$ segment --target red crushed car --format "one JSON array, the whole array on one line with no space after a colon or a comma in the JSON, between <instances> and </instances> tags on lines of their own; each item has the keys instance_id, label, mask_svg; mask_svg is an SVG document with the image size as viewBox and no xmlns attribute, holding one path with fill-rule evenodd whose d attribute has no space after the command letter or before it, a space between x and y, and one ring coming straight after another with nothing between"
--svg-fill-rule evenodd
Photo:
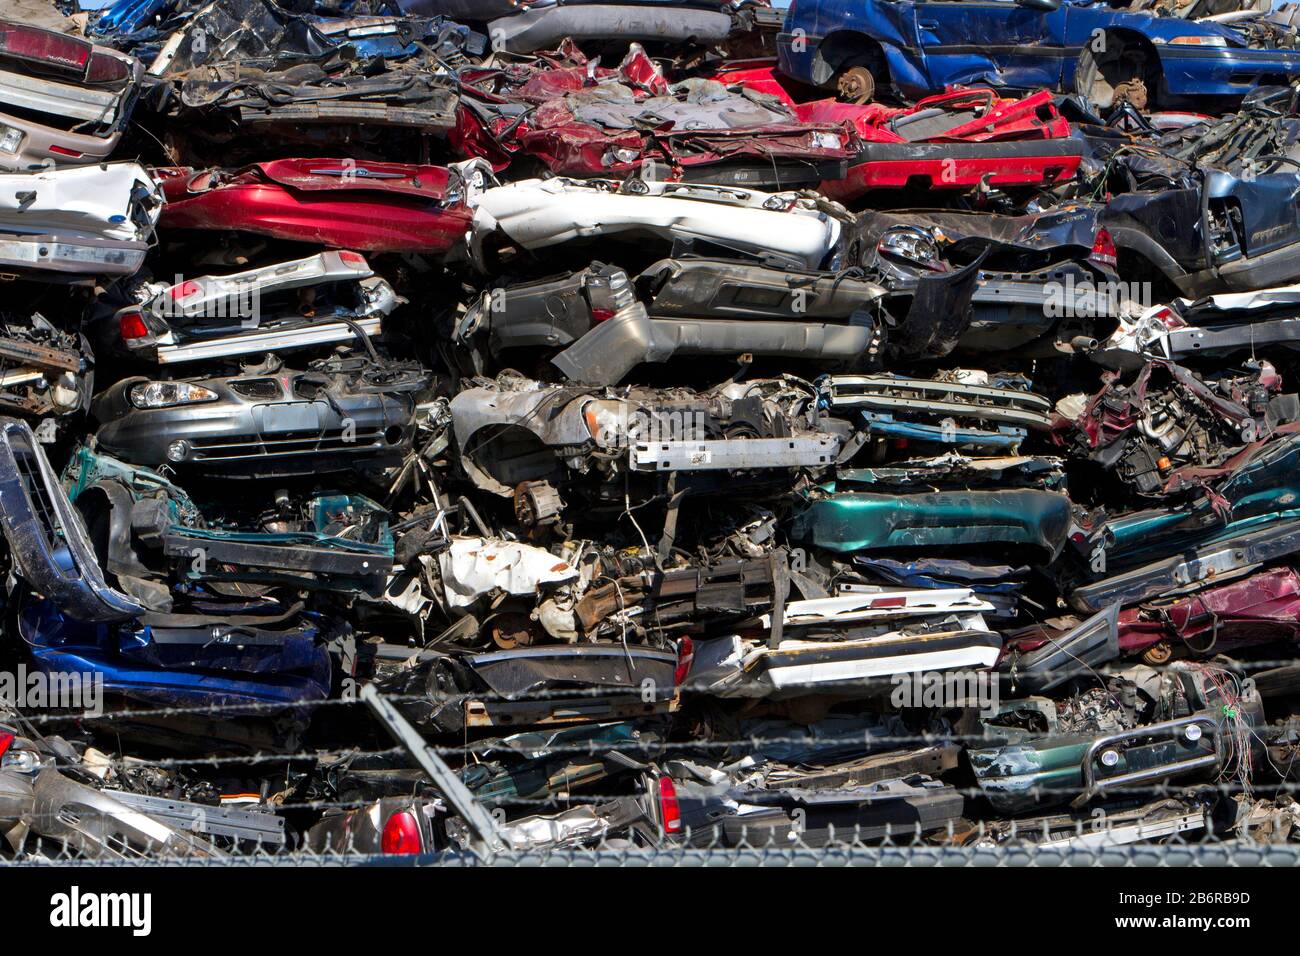
<instances>
[{"instance_id":1,"label":"red crushed car","mask_svg":"<svg viewBox=\"0 0 1300 956\"><path fill-rule=\"evenodd\" d=\"M465 235L473 216L463 201L459 176L445 167L336 159L284 159L231 170L170 167L153 170L167 198L161 219L168 229L235 230L340 249L386 252L445 253Z\"/></svg>"},{"instance_id":2,"label":"red crushed car","mask_svg":"<svg viewBox=\"0 0 1300 956\"><path fill-rule=\"evenodd\" d=\"M449 135L453 146L464 156L485 158L500 172L517 156L531 157L556 174L579 177L627 175L652 162L661 167L660 179L779 189L815 186L818 182L843 176L863 146L851 123L836 118L815 122L800 118L790 105L777 97L699 77L670 85L642 49L635 44L617 70L605 69L570 47L529 64L493 70L463 70L457 128Z\"/></svg>"},{"instance_id":3,"label":"red crushed car","mask_svg":"<svg viewBox=\"0 0 1300 956\"><path fill-rule=\"evenodd\" d=\"M1300 636L1300 576L1292 567L1279 567L1258 572L1245 578L1182 597L1161 599L1121 611L1119 618L1119 645L1125 655L1145 654L1149 662L1159 664L1168 660L1177 648L1183 656L1206 657L1247 646L1295 640Z\"/></svg>"},{"instance_id":4,"label":"red crushed car","mask_svg":"<svg viewBox=\"0 0 1300 956\"><path fill-rule=\"evenodd\" d=\"M812 125L850 124L862 143L842 178L823 181L818 189L831 198L846 202L871 190L907 187L965 189L983 186L1001 188L1050 185L1073 177L1082 159L1082 144L1070 137L1071 129L1046 90L1018 99L1003 99L994 90L953 88L908 107L891 107L880 104L855 105L825 99L799 103L769 63L758 61L731 65L712 74L715 80L776 97L786 103L800 122Z\"/></svg>"}]
</instances>

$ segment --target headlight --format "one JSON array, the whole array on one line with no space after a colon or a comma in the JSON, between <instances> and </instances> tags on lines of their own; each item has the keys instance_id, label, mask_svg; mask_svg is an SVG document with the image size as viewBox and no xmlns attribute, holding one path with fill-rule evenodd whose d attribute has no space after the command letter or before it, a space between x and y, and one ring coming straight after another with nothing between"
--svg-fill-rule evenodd
<instances>
[{"instance_id":1,"label":"headlight","mask_svg":"<svg viewBox=\"0 0 1300 956\"><path fill-rule=\"evenodd\" d=\"M141 409L152 409L213 401L217 400L218 396L214 391L205 387L182 382L148 382L135 385L130 389L129 396L132 405Z\"/></svg>"},{"instance_id":2,"label":"headlight","mask_svg":"<svg viewBox=\"0 0 1300 956\"><path fill-rule=\"evenodd\" d=\"M1169 39L1168 44L1173 45L1185 45L1219 47L1228 47L1228 42L1226 38L1218 36L1180 36Z\"/></svg>"},{"instance_id":3,"label":"headlight","mask_svg":"<svg viewBox=\"0 0 1300 956\"><path fill-rule=\"evenodd\" d=\"M628 442L630 417L626 403L616 400L593 399L583 407L583 416L588 432L597 445L603 448L622 448Z\"/></svg>"},{"instance_id":4,"label":"headlight","mask_svg":"<svg viewBox=\"0 0 1300 956\"><path fill-rule=\"evenodd\" d=\"M899 227L887 231L879 241L877 249L879 253L905 259L932 269L940 268L938 248L933 238L926 231L913 227Z\"/></svg>"},{"instance_id":5,"label":"headlight","mask_svg":"<svg viewBox=\"0 0 1300 956\"><path fill-rule=\"evenodd\" d=\"M0 152L11 153L17 153L23 139L23 134L21 130L0 123Z\"/></svg>"},{"instance_id":6,"label":"headlight","mask_svg":"<svg viewBox=\"0 0 1300 956\"><path fill-rule=\"evenodd\" d=\"M0 768L19 773L32 773L40 767L40 754L36 751L24 749L18 750L11 750L5 752L0 759Z\"/></svg>"},{"instance_id":7,"label":"headlight","mask_svg":"<svg viewBox=\"0 0 1300 956\"><path fill-rule=\"evenodd\" d=\"M617 165L635 163L640 157L640 150L619 147L615 147L607 150L602 159L602 166L611 167Z\"/></svg>"}]
</instances>

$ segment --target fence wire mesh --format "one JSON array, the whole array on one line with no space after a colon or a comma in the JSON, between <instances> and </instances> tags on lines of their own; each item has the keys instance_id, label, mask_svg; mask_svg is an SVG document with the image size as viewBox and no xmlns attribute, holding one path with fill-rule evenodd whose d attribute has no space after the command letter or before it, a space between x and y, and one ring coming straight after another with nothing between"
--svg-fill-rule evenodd
<instances>
[{"instance_id":1,"label":"fence wire mesh","mask_svg":"<svg viewBox=\"0 0 1300 956\"><path fill-rule=\"evenodd\" d=\"M1125 727L1138 749L1114 744L1137 778L1107 788L1108 708L1119 703L1115 672L1092 672L1091 689L1051 704L1059 715L1083 712L1059 754L1041 726L1021 726L1037 698L1012 696L992 706L897 710L881 702L882 678L860 682L851 711L790 720L767 712L721 708L690 681L648 704L645 718L592 724L588 716L517 734L509 726L421 736L414 727L430 706L429 694L369 694L285 705L244 702L204 706L117 707L96 713L29 713L2 720L59 757L28 768L30 779L56 772L64 789L40 794L28 811L8 814L0 791L0 864L6 867L174 865L232 867L403 865L458 867L934 866L1259 866L1300 864L1300 805L1293 780L1300 724L1242 717L1252 673L1292 662L1258 661L1246 666L1198 665L1224 693L1199 742L1184 731L1172 754L1150 751L1154 723ZM308 722L323 713L352 728L358 742L200 752L198 744L144 757L105 745L125 728L175 720ZM389 847L384 825L396 805L422 817L415 843ZM431 760L455 775L494 831L487 835L430 768ZM441 712L474 703L519 702L520 697L484 692L439 700ZM526 694L531 702L609 699L607 689ZM49 743L65 736L93 739L97 746L61 752ZM668 810L663 783L675 780ZM1080 768L1095 758L1100 776Z\"/></svg>"}]
</instances>

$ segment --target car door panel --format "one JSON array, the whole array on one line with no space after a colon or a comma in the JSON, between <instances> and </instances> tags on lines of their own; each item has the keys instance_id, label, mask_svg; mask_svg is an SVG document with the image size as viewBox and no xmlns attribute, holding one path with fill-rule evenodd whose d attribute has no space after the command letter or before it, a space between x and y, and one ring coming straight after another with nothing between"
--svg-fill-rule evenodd
<instances>
[{"instance_id":1,"label":"car door panel","mask_svg":"<svg viewBox=\"0 0 1300 956\"><path fill-rule=\"evenodd\" d=\"M1029 9L1009 0L933 0L916 4L917 31L933 89L940 89L953 84L987 83L993 86L1018 89L1055 88L1060 81L1066 13L1064 7L1050 13Z\"/></svg>"}]
</instances>

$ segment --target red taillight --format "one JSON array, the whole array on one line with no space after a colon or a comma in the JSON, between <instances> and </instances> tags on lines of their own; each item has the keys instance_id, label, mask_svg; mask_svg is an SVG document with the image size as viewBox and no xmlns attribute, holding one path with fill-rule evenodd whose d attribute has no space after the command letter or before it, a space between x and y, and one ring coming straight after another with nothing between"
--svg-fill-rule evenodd
<instances>
[{"instance_id":1,"label":"red taillight","mask_svg":"<svg viewBox=\"0 0 1300 956\"><path fill-rule=\"evenodd\" d=\"M665 833L679 833L682 829L681 811L674 784L670 777L663 776L658 779L658 796L662 825Z\"/></svg>"},{"instance_id":2,"label":"red taillight","mask_svg":"<svg viewBox=\"0 0 1300 956\"><path fill-rule=\"evenodd\" d=\"M18 58L84 71L91 54L92 45L74 37L40 29L6 22L0 24L0 52Z\"/></svg>"},{"instance_id":3,"label":"red taillight","mask_svg":"<svg viewBox=\"0 0 1300 956\"><path fill-rule=\"evenodd\" d=\"M1109 232L1105 228L1097 230L1089 259L1095 262L1112 267L1117 266L1117 248Z\"/></svg>"},{"instance_id":4,"label":"red taillight","mask_svg":"<svg viewBox=\"0 0 1300 956\"><path fill-rule=\"evenodd\" d=\"M94 84L115 84L126 80L130 75L131 71L128 61L119 57L103 53L93 53L90 58L86 73L86 82Z\"/></svg>"},{"instance_id":5,"label":"red taillight","mask_svg":"<svg viewBox=\"0 0 1300 956\"><path fill-rule=\"evenodd\" d=\"M168 294L173 301L179 303L191 298L202 290L198 281L188 280L169 288Z\"/></svg>"},{"instance_id":6,"label":"red taillight","mask_svg":"<svg viewBox=\"0 0 1300 956\"><path fill-rule=\"evenodd\" d=\"M872 598L869 603L869 607L875 609L882 609L906 607L906 597L897 596L891 597Z\"/></svg>"},{"instance_id":7,"label":"red taillight","mask_svg":"<svg viewBox=\"0 0 1300 956\"><path fill-rule=\"evenodd\" d=\"M677 652L677 662L674 674L674 684L679 687L684 684L689 674L693 661L693 641L688 637L682 637L678 643Z\"/></svg>"},{"instance_id":8,"label":"red taillight","mask_svg":"<svg viewBox=\"0 0 1300 956\"><path fill-rule=\"evenodd\" d=\"M15 740L15 734L0 732L0 757L3 757Z\"/></svg>"},{"instance_id":9,"label":"red taillight","mask_svg":"<svg viewBox=\"0 0 1300 956\"><path fill-rule=\"evenodd\" d=\"M602 322L611 318L616 314L614 310L605 308L591 307L591 315L594 322Z\"/></svg>"},{"instance_id":10,"label":"red taillight","mask_svg":"<svg viewBox=\"0 0 1300 956\"><path fill-rule=\"evenodd\" d=\"M119 319L119 323L121 335L124 340L133 340L148 337L149 330L139 312L128 312L122 314Z\"/></svg>"},{"instance_id":11,"label":"red taillight","mask_svg":"<svg viewBox=\"0 0 1300 956\"><path fill-rule=\"evenodd\" d=\"M1167 307L1162 307L1151 316L1158 321L1167 329L1171 331L1177 330L1185 327L1186 323L1171 309Z\"/></svg>"},{"instance_id":12,"label":"red taillight","mask_svg":"<svg viewBox=\"0 0 1300 956\"><path fill-rule=\"evenodd\" d=\"M414 855L422 852L422 844L418 822L411 811L398 811L390 816L386 823L382 834L381 845L383 853L395 855Z\"/></svg>"},{"instance_id":13,"label":"red taillight","mask_svg":"<svg viewBox=\"0 0 1300 956\"><path fill-rule=\"evenodd\" d=\"M58 155L67 156L73 158L79 158L84 155L82 152L53 144L49 148L49 152Z\"/></svg>"},{"instance_id":14,"label":"red taillight","mask_svg":"<svg viewBox=\"0 0 1300 956\"><path fill-rule=\"evenodd\" d=\"M351 251L341 251L338 253L340 260L349 265L364 269L368 269L368 264L364 256L359 253Z\"/></svg>"}]
</instances>

